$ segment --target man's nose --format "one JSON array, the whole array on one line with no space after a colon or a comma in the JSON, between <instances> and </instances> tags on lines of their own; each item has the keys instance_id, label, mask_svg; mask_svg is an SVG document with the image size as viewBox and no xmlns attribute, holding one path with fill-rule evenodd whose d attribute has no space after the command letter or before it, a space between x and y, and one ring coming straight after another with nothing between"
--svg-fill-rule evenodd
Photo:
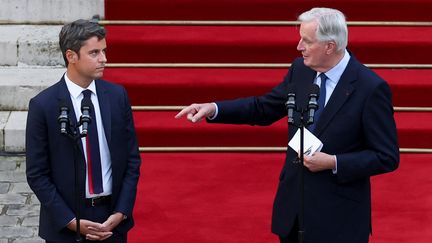
<instances>
[{"instance_id":1,"label":"man's nose","mask_svg":"<svg viewBox=\"0 0 432 243\"><path fill-rule=\"evenodd\" d=\"M304 45L303 47L302 41L299 41L298 45L297 46L297 50L299 51L303 51L304 49Z\"/></svg>"},{"instance_id":2,"label":"man's nose","mask_svg":"<svg viewBox=\"0 0 432 243\"><path fill-rule=\"evenodd\" d=\"M100 62L107 62L107 60L106 53L102 52L101 53L99 59Z\"/></svg>"}]
</instances>

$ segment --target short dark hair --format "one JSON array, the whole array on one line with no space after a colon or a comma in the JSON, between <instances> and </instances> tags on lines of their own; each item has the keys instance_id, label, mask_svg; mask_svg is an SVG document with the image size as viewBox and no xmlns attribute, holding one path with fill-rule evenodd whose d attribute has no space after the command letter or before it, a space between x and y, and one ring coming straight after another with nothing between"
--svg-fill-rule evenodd
<instances>
[{"instance_id":1,"label":"short dark hair","mask_svg":"<svg viewBox=\"0 0 432 243\"><path fill-rule=\"evenodd\" d=\"M80 19L71 23L65 24L61 30L59 34L59 43L62 54L65 61L66 67L68 66L68 61L66 57L66 51L71 50L75 52L79 55L79 51L84 44L84 42L91 38L96 36L100 40L105 38L106 34L106 30L95 21L93 20L88 20Z\"/></svg>"}]
</instances>

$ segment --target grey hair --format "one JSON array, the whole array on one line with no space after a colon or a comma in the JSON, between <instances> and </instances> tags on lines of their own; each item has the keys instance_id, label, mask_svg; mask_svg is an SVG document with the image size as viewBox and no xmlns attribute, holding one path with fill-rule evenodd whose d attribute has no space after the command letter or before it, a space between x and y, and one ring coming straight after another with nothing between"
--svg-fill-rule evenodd
<instances>
[{"instance_id":1,"label":"grey hair","mask_svg":"<svg viewBox=\"0 0 432 243\"><path fill-rule=\"evenodd\" d=\"M68 61L66 57L66 51L71 50L75 52L79 55L79 52L81 48L89 38L96 37L100 40L105 38L106 34L106 30L96 22L94 21L80 19L70 23L64 25L59 34L59 43L60 47L66 66L68 66Z\"/></svg>"},{"instance_id":2,"label":"grey hair","mask_svg":"<svg viewBox=\"0 0 432 243\"><path fill-rule=\"evenodd\" d=\"M317 21L318 25L316 36L319 41L330 41L332 40L336 42L337 50L340 51L345 50L348 40L348 30L345 17L343 13L338 10L329 8L312 8L312 9L301 14L298 18L299 21L304 22L308 22Z\"/></svg>"}]
</instances>

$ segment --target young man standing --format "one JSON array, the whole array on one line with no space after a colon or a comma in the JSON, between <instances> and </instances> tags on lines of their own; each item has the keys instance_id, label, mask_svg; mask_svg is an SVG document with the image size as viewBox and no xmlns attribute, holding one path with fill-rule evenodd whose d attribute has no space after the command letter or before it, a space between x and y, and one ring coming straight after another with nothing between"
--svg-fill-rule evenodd
<instances>
[{"instance_id":1,"label":"young man standing","mask_svg":"<svg viewBox=\"0 0 432 243\"><path fill-rule=\"evenodd\" d=\"M75 216L78 208L80 213L80 232L84 242L96 240L104 242L127 242L127 233L134 225L132 214L135 201L141 160L139 154L131 108L126 91L123 87L101 80L106 62L106 49L105 30L96 23L85 20L78 20L63 26L59 36L60 47L68 70L59 81L30 100L26 132L27 181L41 203L39 235L48 242L64 243L75 242L77 221ZM87 136L74 140L60 132L61 126L58 121L60 106L68 110L67 130L79 127L83 112L90 116L90 122L76 129L79 134L87 130ZM76 204L78 194L80 204Z\"/></svg>"}]
</instances>

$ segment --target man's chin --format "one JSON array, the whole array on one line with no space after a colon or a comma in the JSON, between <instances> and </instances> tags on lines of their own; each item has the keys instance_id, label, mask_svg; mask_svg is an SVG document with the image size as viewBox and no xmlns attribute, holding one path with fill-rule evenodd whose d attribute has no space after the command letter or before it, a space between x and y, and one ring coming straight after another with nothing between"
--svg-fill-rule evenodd
<instances>
[{"instance_id":1,"label":"man's chin","mask_svg":"<svg viewBox=\"0 0 432 243\"><path fill-rule=\"evenodd\" d=\"M103 71L100 72L95 75L94 74L94 79L99 79L103 77Z\"/></svg>"}]
</instances>

